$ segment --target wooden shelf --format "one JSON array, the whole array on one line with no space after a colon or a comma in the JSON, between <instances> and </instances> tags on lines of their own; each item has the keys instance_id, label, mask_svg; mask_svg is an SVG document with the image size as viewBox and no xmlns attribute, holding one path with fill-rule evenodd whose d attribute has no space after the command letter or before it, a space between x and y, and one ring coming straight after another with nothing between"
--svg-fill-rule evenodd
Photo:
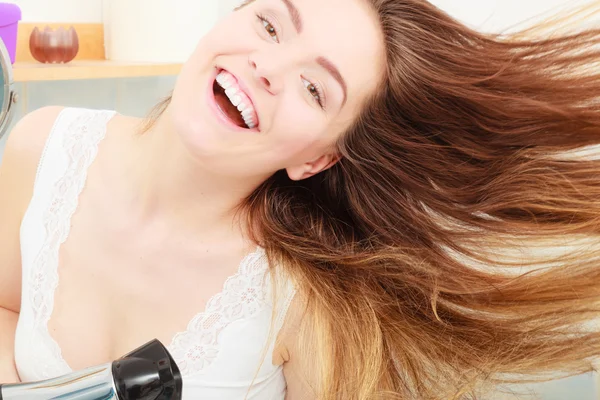
<instances>
[{"instance_id":1,"label":"wooden shelf","mask_svg":"<svg viewBox=\"0 0 600 400\"><path fill-rule=\"evenodd\" d=\"M132 63L100 60L98 61L73 61L67 64L43 64L35 62L18 62L13 65L13 78L15 82L49 81L54 80L70 80L93 79L158 76L169 75L176 75L180 72L182 64L138 63Z\"/></svg>"}]
</instances>

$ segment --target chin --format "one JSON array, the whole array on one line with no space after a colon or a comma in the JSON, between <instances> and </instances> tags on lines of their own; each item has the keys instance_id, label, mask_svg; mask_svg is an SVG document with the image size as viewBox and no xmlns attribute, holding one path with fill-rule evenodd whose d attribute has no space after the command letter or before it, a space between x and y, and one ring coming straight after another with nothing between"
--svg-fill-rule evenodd
<instances>
[{"instance_id":1,"label":"chin","mask_svg":"<svg viewBox=\"0 0 600 400\"><path fill-rule=\"evenodd\" d=\"M200 91L192 88L198 84L190 83L188 78L185 80L180 77L173 92L172 99L168 112L171 125L175 133L187 147L199 147L200 143L204 142L209 138L205 137L213 130L206 121L205 110L201 96L194 96L194 92Z\"/></svg>"},{"instance_id":2,"label":"chin","mask_svg":"<svg viewBox=\"0 0 600 400\"><path fill-rule=\"evenodd\" d=\"M196 157L206 157L217 154L223 145L218 139L218 133L197 115L192 115L186 112L174 112L172 117L176 135L178 136L180 141L190 154Z\"/></svg>"}]
</instances>

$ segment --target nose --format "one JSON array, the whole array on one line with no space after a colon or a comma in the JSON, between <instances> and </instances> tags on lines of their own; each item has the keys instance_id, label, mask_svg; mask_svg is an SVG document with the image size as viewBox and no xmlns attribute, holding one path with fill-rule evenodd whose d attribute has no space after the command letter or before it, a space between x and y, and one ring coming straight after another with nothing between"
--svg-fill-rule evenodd
<instances>
[{"instance_id":1,"label":"nose","mask_svg":"<svg viewBox=\"0 0 600 400\"><path fill-rule=\"evenodd\" d=\"M264 51L262 52L253 52L248 58L249 65L252 69L254 78L262 88L275 95L281 92L284 87L284 77L286 73L290 71L290 60L283 59L281 55L272 54L273 52Z\"/></svg>"}]
</instances>

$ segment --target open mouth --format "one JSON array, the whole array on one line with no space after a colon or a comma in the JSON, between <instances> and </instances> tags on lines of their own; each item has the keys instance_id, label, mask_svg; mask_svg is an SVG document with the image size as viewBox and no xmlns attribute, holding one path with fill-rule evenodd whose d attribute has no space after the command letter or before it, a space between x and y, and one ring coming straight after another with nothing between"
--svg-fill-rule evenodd
<instances>
[{"instance_id":1,"label":"open mouth","mask_svg":"<svg viewBox=\"0 0 600 400\"><path fill-rule=\"evenodd\" d=\"M252 102L249 97L241 88L236 78L230 73L222 69L218 74L213 84L213 90L216 103L220 109L232 123L240 127L248 129L254 129L258 127L259 122L257 113Z\"/></svg>"}]
</instances>

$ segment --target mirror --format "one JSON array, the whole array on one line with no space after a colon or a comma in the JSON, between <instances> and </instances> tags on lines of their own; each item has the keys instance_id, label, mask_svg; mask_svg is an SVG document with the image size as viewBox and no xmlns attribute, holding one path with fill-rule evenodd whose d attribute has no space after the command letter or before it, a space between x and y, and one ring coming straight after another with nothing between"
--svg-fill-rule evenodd
<instances>
[{"instance_id":1,"label":"mirror","mask_svg":"<svg viewBox=\"0 0 600 400\"><path fill-rule=\"evenodd\" d=\"M0 140L8 129L11 118L13 101L16 99L13 89L12 70L12 64L7 50L1 38L0 39Z\"/></svg>"}]
</instances>

